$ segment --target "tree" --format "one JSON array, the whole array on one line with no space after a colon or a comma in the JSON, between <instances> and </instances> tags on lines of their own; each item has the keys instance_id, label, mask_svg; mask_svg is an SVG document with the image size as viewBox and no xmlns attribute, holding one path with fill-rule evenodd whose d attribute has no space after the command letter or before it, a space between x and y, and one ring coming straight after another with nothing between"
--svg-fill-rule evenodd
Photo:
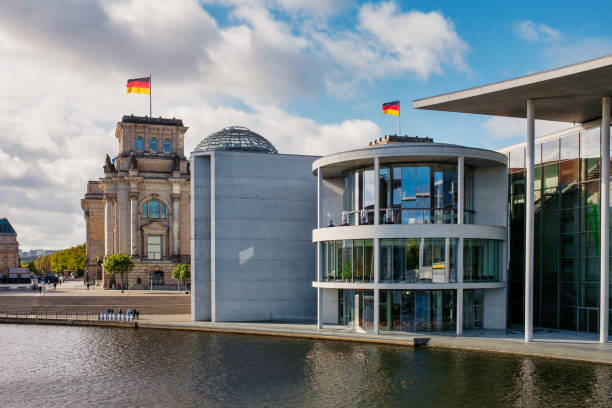
<instances>
[{"instance_id":1,"label":"tree","mask_svg":"<svg viewBox=\"0 0 612 408\"><path fill-rule=\"evenodd\" d=\"M178 280L182 280L184 285L185 285L185 281L186 279L190 279L190 264L178 264L174 269L172 273L172 278Z\"/></svg>"},{"instance_id":2,"label":"tree","mask_svg":"<svg viewBox=\"0 0 612 408\"><path fill-rule=\"evenodd\" d=\"M128 255L124 254L113 254L105 257L103 264L104 269L108 275L116 274L120 274L121 278L121 292L124 293L124 276L133 270L134 264Z\"/></svg>"}]
</instances>

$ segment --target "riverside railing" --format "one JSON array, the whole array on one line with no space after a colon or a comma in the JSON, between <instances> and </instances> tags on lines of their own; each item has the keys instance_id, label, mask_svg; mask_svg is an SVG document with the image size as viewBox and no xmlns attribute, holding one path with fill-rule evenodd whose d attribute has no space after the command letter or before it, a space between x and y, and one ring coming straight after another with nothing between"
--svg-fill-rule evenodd
<instances>
[{"instance_id":1,"label":"riverside railing","mask_svg":"<svg viewBox=\"0 0 612 408\"><path fill-rule=\"evenodd\" d=\"M103 312L97 313L93 312L65 312L43 311L0 311L0 318L11 319L20 319L39 320L43 319L66 320L97 321L108 321L133 322L139 320L132 314L107 313Z\"/></svg>"}]
</instances>

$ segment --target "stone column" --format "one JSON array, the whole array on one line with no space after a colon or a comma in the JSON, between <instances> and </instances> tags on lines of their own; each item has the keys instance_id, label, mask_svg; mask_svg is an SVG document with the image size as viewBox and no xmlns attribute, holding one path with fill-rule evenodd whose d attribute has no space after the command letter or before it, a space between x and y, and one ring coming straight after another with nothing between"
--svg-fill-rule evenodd
<instances>
[{"instance_id":1,"label":"stone column","mask_svg":"<svg viewBox=\"0 0 612 408\"><path fill-rule=\"evenodd\" d=\"M172 226L172 236L173 244L172 255L179 257L180 253L180 202L181 194L172 194L173 213Z\"/></svg>"},{"instance_id":2,"label":"stone column","mask_svg":"<svg viewBox=\"0 0 612 408\"><path fill-rule=\"evenodd\" d=\"M116 195L114 202L114 241L113 243L114 253L120 253L119 242L120 220L120 209L118 197Z\"/></svg>"},{"instance_id":3,"label":"stone column","mask_svg":"<svg viewBox=\"0 0 612 408\"><path fill-rule=\"evenodd\" d=\"M133 258L138 256L137 233L138 235L138 221L137 208L138 192L129 192L130 206L130 254Z\"/></svg>"},{"instance_id":4,"label":"stone column","mask_svg":"<svg viewBox=\"0 0 612 408\"><path fill-rule=\"evenodd\" d=\"M114 194L104 194L105 211L104 216L105 238L105 256L113 253L113 234L112 211L112 202L114 199Z\"/></svg>"}]
</instances>

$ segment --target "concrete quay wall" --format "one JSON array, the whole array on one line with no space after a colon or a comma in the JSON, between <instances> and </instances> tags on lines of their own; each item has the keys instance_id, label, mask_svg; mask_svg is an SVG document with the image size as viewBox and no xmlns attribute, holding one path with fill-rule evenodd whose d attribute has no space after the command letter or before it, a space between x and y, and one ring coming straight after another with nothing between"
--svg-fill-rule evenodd
<instances>
[{"instance_id":1,"label":"concrete quay wall","mask_svg":"<svg viewBox=\"0 0 612 408\"><path fill-rule=\"evenodd\" d=\"M139 310L141 314L153 314L157 315L170 314L191 314L190 295L175 295L118 295L78 296L72 295L68 296L54 295L22 295L0 296L0 311L40 312L59 313L96 313L104 311L110 307L116 311L120 309L126 310L130 308Z\"/></svg>"}]
</instances>

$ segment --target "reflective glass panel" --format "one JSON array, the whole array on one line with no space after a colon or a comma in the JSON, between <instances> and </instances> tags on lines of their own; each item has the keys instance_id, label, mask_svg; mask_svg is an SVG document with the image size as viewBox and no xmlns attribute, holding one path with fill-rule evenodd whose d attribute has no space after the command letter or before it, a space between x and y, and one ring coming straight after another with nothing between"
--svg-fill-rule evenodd
<instances>
[{"instance_id":1,"label":"reflective glass panel","mask_svg":"<svg viewBox=\"0 0 612 408\"><path fill-rule=\"evenodd\" d=\"M169 139L164 139L163 144L163 145L164 152L168 152L167 153L171 151L171 143Z\"/></svg>"},{"instance_id":2,"label":"reflective glass panel","mask_svg":"<svg viewBox=\"0 0 612 408\"><path fill-rule=\"evenodd\" d=\"M579 157L579 134L575 133L564 137L560 139L560 160L568 160L575 159Z\"/></svg>"},{"instance_id":3,"label":"reflective glass panel","mask_svg":"<svg viewBox=\"0 0 612 408\"><path fill-rule=\"evenodd\" d=\"M157 139L155 138L151 138L150 141L150 150L153 151L157 151Z\"/></svg>"},{"instance_id":4,"label":"reflective glass panel","mask_svg":"<svg viewBox=\"0 0 612 408\"><path fill-rule=\"evenodd\" d=\"M143 137L137 137L135 141L136 149L140 151L144 149Z\"/></svg>"},{"instance_id":5,"label":"reflective glass panel","mask_svg":"<svg viewBox=\"0 0 612 408\"><path fill-rule=\"evenodd\" d=\"M555 162L559 160L559 142L558 138L553 140L547 141L542 144L542 160L543 164L547 164L551 162Z\"/></svg>"},{"instance_id":6,"label":"reflective glass panel","mask_svg":"<svg viewBox=\"0 0 612 408\"><path fill-rule=\"evenodd\" d=\"M599 157L600 153L600 132L599 127L595 127L582 132L580 132L580 158L588 158Z\"/></svg>"},{"instance_id":7,"label":"reflective glass panel","mask_svg":"<svg viewBox=\"0 0 612 408\"><path fill-rule=\"evenodd\" d=\"M511 172L524 169L525 165L524 166L525 156L525 148L520 148L511 151L510 154L509 166Z\"/></svg>"}]
</instances>

